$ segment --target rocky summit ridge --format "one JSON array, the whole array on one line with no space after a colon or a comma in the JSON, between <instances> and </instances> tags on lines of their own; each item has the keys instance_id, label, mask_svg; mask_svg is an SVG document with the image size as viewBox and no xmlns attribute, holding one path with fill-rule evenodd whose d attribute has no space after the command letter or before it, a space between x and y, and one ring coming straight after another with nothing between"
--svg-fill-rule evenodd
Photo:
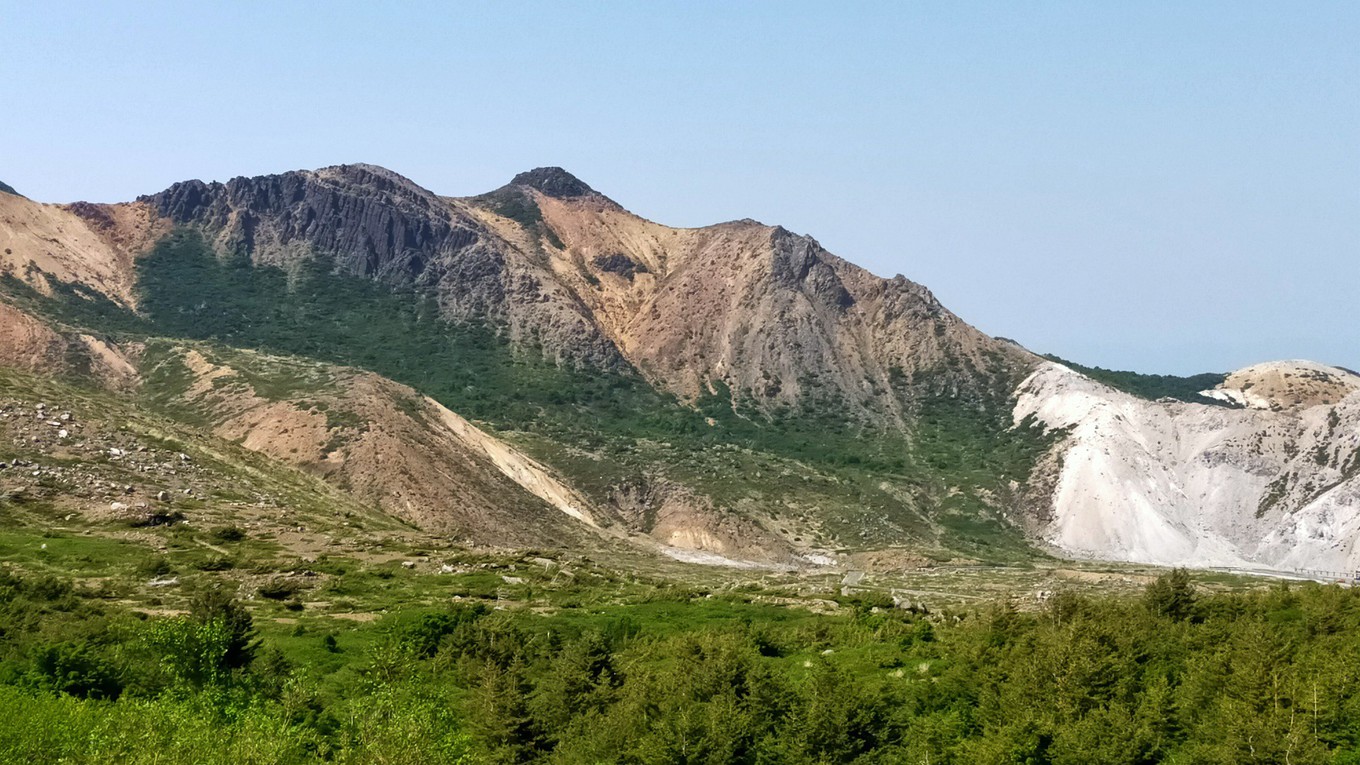
<instances>
[{"instance_id":1,"label":"rocky summit ridge","mask_svg":"<svg viewBox=\"0 0 1360 765\"><path fill-rule=\"evenodd\" d=\"M511 180L510 185L528 187L553 198L570 198L591 195L596 193L591 187L561 167L552 166L537 168L517 174Z\"/></svg>"}]
</instances>

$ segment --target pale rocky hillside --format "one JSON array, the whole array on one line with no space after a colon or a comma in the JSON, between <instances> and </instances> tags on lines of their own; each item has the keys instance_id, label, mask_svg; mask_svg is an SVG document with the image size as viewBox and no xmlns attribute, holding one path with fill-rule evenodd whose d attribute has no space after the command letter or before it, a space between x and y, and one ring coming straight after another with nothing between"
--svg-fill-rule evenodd
<instances>
[{"instance_id":1,"label":"pale rocky hillside","mask_svg":"<svg viewBox=\"0 0 1360 765\"><path fill-rule=\"evenodd\" d=\"M1140 399L1103 386L1059 364L1046 363L1021 385L1015 412L1016 422L1032 414L1049 427L1070 430L1057 448L1056 482L1050 505L1038 521L1041 540L1068 554L1091 558L1196 566L1248 566L1287 570L1349 571L1360 568L1360 376L1342 369L1306 362L1275 362L1233 372L1210 396L1249 406L1236 408Z\"/></svg>"}]
</instances>

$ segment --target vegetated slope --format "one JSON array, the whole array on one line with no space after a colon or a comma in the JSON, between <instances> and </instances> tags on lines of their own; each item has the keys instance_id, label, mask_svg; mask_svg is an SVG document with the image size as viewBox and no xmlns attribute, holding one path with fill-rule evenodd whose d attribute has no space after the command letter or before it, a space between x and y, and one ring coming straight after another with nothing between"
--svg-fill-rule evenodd
<instances>
[{"instance_id":1,"label":"vegetated slope","mask_svg":"<svg viewBox=\"0 0 1360 765\"><path fill-rule=\"evenodd\" d=\"M0 288L0 366L80 380L147 400L184 421L323 476L360 500L432 530L490 544L566 544L576 540L587 511L582 500L532 460L416 392L373 375L294 359L268 358L233 352L225 365L211 346L188 347L153 339L157 327L127 310L134 303L132 255L144 234L168 223L154 216L143 202L124 206L44 205L17 198L0 204L0 243L5 254Z\"/></svg>"},{"instance_id":2,"label":"vegetated slope","mask_svg":"<svg viewBox=\"0 0 1360 765\"><path fill-rule=\"evenodd\" d=\"M1110 388L1055 363L1039 368L1021 387L1015 418L1034 417L1048 426L1069 429L1069 435L1055 447L1054 490L1049 508L1039 519L1043 538L1063 551L1085 557L1184 565L1220 565L1340 571L1360 570L1360 377L1341 369L1305 362L1276 362L1234 372L1207 395L1248 408L1146 401Z\"/></svg>"},{"instance_id":3,"label":"vegetated slope","mask_svg":"<svg viewBox=\"0 0 1360 765\"><path fill-rule=\"evenodd\" d=\"M744 558L789 559L790 544L841 535L857 542L910 539L936 545L939 533L916 502L923 489L944 495L944 487L926 484L944 471L989 481L1014 464L1019 472L1029 440L999 437L1010 423L1007 403L958 411L945 393L919 397L918 449L913 453L903 432L872 431L853 421L829 419L836 410L773 422L737 415L730 399L709 395L692 406L651 387L635 373L580 370L521 352L485 325L448 323L420 293L397 293L366 279L334 273L320 261L308 261L291 276L282 270L215 258L195 232L185 231L165 240L139 262L142 307L158 332L310 356L372 369L421 389L457 411L505 430L568 477L608 515L664 543ZM971 511L977 496L960 492L939 515L968 535L1007 536L994 517ZM991 439L985 447L969 439Z\"/></svg>"},{"instance_id":4,"label":"vegetated slope","mask_svg":"<svg viewBox=\"0 0 1360 765\"><path fill-rule=\"evenodd\" d=\"M528 433L523 442L640 530L681 546L763 558L788 546L901 542L921 544L1019 542L1004 517L1017 504L1003 494L1012 479L1022 479L1034 438L1009 439L1009 394L1033 360L1018 347L986 337L944 310L924 289L903 279L880 280L827 254L810 239L748 221L692 230L671 229L640 220L559 169L533 170L493 193L463 200L437 198L390 172L358 165L211 185L189 183L147 199L182 227L139 264L143 309L164 331L354 363L416 386L455 410L502 428ZM707 447L716 443L743 449L737 465Z\"/></svg>"},{"instance_id":5,"label":"vegetated slope","mask_svg":"<svg viewBox=\"0 0 1360 765\"><path fill-rule=\"evenodd\" d=\"M187 428L199 428L204 438L218 437L323 478L358 501L419 526L471 542L498 545L572 544L580 539L583 524L594 524L586 502L538 463L413 390L370 373L303 360L151 338L119 345L65 329L0 301L0 366L79 381L91 388L118 391L131 404L171 416Z\"/></svg>"}]
</instances>

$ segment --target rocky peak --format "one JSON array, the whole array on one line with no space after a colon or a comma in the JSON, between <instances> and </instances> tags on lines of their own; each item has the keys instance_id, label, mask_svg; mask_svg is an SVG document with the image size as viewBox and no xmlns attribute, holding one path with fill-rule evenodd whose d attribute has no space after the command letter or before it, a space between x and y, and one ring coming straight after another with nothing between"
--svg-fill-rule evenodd
<instances>
[{"instance_id":1,"label":"rocky peak","mask_svg":"<svg viewBox=\"0 0 1360 765\"><path fill-rule=\"evenodd\" d=\"M408 284L419 278L428 264L442 252L461 249L477 242L477 232L453 217L446 202L396 173L370 165L338 165L315 171L295 171L256 177L238 177L224 183L193 180L175 184L164 192L144 198L173 223L201 226L215 244L223 249L251 254L258 262L282 265L306 252L334 256L337 266L347 273L372 277L389 283Z\"/></svg>"},{"instance_id":2,"label":"rocky peak","mask_svg":"<svg viewBox=\"0 0 1360 765\"><path fill-rule=\"evenodd\" d=\"M780 226L775 226L770 233L772 261L771 277L780 285L800 290L816 303L838 311L843 311L855 302L828 261L830 256L815 239L808 236L795 234Z\"/></svg>"},{"instance_id":3,"label":"rocky peak","mask_svg":"<svg viewBox=\"0 0 1360 765\"><path fill-rule=\"evenodd\" d=\"M598 193L588 185L560 167L541 167L520 173L513 178L510 185L530 187L548 196L556 198L569 198L586 196Z\"/></svg>"},{"instance_id":4,"label":"rocky peak","mask_svg":"<svg viewBox=\"0 0 1360 765\"><path fill-rule=\"evenodd\" d=\"M301 170L254 177L235 177L225 183L190 180L176 183L161 193L139 198L154 204L166 215L178 223L197 221L211 206L219 216L236 209L266 212L298 204L317 194L340 195L349 198L367 199L390 206L435 210L443 207L436 196L403 176L381 167L365 164L334 165L313 171Z\"/></svg>"},{"instance_id":5,"label":"rocky peak","mask_svg":"<svg viewBox=\"0 0 1360 765\"><path fill-rule=\"evenodd\" d=\"M0 182L0 193L10 194L16 196L21 196L14 188L3 182Z\"/></svg>"},{"instance_id":6,"label":"rocky peak","mask_svg":"<svg viewBox=\"0 0 1360 765\"><path fill-rule=\"evenodd\" d=\"M319 180L331 182L347 187L358 188L429 201L437 200L437 196L408 178L391 170L376 165L357 163L331 166L319 169L309 174Z\"/></svg>"},{"instance_id":7,"label":"rocky peak","mask_svg":"<svg viewBox=\"0 0 1360 765\"><path fill-rule=\"evenodd\" d=\"M366 278L403 289L414 288L437 301L446 320L484 322L516 343L532 344L555 362L584 366L621 369L625 364L616 348L601 334L582 305L541 271L536 252L522 252L493 233L459 201L440 197L396 173L373 165L353 164L210 183L188 180L143 200L171 224L197 227L216 251L247 254L255 264L289 269L314 255L330 259L339 273ZM530 186L510 184L494 193L469 199L536 231L543 220ZM562 178L535 176L548 190L570 187Z\"/></svg>"}]
</instances>

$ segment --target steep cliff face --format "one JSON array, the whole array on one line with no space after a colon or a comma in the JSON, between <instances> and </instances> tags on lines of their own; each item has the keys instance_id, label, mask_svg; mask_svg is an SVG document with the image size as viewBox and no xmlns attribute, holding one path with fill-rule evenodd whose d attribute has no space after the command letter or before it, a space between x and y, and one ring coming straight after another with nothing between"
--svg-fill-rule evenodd
<instances>
[{"instance_id":1,"label":"steep cliff face","mask_svg":"<svg viewBox=\"0 0 1360 765\"><path fill-rule=\"evenodd\" d=\"M487 322L518 345L564 364L617 369L625 364L615 348L601 335L583 305L555 283L528 242L508 242L460 202L439 197L391 171L369 165L343 165L315 171L300 171L254 178L236 178L224 184L186 181L145 199L173 224L199 226L221 252L248 255L255 264L294 270L302 261L318 257L332 259L337 271L378 281L397 289L424 291L436 297L445 316L454 321Z\"/></svg>"},{"instance_id":2,"label":"steep cliff face","mask_svg":"<svg viewBox=\"0 0 1360 765\"><path fill-rule=\"evenodd\" d=\"M1248 409L1143 400L1108 388L1057 364L1045 364L1020 386L1016 420L1032 415L1050 427L1070 429L1070 435L1057 446L1056 487L1040 532L1046 541L1065 552L1085 557L1180 565L1214 565L1343 571L1360 568L1360 376L1332 367L1305 362L1277 362L1235 372L1210 395L1228 401L1251 401Z\"/></svg>"},{"instance_id":3,"label":"steep cliff face","mask_svg":"<svg viewBox=\"0 0 1360 765\"><path fill-rule=\"evenodd\" d=\"M325 254L334 258L338 269L405 287L419 282L430 262L439 256L473 246L478 242L478 232L457 218L447 204L405 178L384 169L362 165L346 165L312 172L303 171L253 178L235 178L224 184L189 181L175 184L163 192L146 198L161 214L177 224L197 224L216 234L217 244L226 251L249 253L257 262L278 265L298 256Z\"/></svg>"}]
</instances>

